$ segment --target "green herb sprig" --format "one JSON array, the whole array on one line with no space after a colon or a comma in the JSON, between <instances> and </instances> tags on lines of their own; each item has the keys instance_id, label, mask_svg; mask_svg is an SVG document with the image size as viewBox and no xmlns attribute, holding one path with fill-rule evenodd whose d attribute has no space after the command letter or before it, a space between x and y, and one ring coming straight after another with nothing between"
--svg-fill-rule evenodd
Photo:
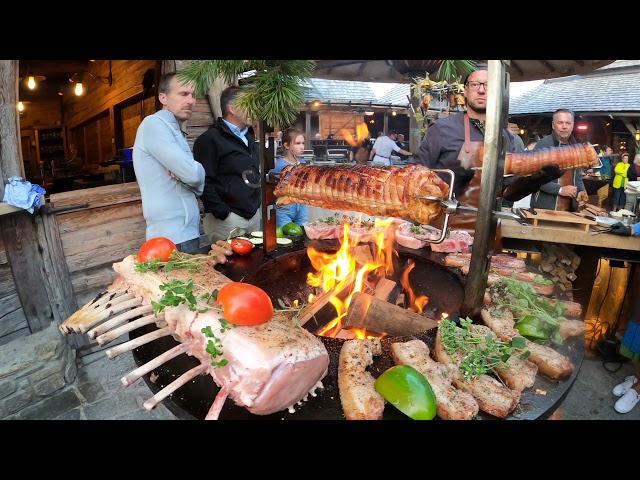
<instances>
[{"instance_id":1,"label":"green herb sprig","mask_svg":"<svg viewBox=\"0 0 640 480\"><path fill-rule=\"evenodd\" d=\"M509 360L512 355L517 353L523 359L528 358L530 352L526 350L526 340L522 337L515 337L509 342L505 342L498 339L490 332L485 335L473 332L470 328L471 319L461 319L461 328L457 327L454 322L448 319L443 320L439 325L441 340L446 350L449 355L460 354L462 359L459 365L459 369L465 380L469 380L492 371Z\"/></svg>"},{"instance_id":2,"label":"green herb sprig","mask_svg":"<svg viewBox=\"0 0 640 480\"><path fill-rule=\"evenodd\" d=\"M149 272L155 272L161 269L165 272L178 269L184 269L192 273L200 270L202 264L212 260L209 256L201 255L198 256L186 255L176 250L174 250L171 255L169 261L166 262L156 259L145 262L136 262L135 266L135 270L142 273Z\"/></svg>"},{"instance_id":3,"label":"green herb sprig","mask_svg":"<svg viewBox=\"0 0 640 480\"><path fill-rule=\"evenodd\" d=\"M189 310L196 311L197 302L193 292L193 288L194 286L192 280L186 282L178 280L173 280L159 286L160 290L165 292L163 296L158 302L152 301L151 303L153 311L156 315L169 306L177 306L183 303L187 304Z\"/></svg>"},{"instance_id":4,"label":"green herb sprig","mask_svg":"<svg viewBox=\"0 0 640 480\"><path fill-rule=\"evenodd\" d=\"M215 360L219 357L223 355L222 344L221 340L213 332L212 327L208 326L201 329L201 331L208 339L206 351L211 357L212 361L212 366L216 368L223 367L228 364L228 359ZM221 319L222 328L221 333L228 329L235 327L235 325L230 324L223 319Z\"/></svg>"},{"instance_id":5,"label":"green herb sprig","mask_svg":"<svg viewBox=\"0 0 640 480\"><path fill-rule=\"evenodd\" d=\"M564 314L564 309L560 302L556 302L552 305L547 299L539 295L531 285L527 283L513 278L505 277L501 277L496 287L498 294L492 296L495 302L498 306L507 308L512 311L517 320L519 321L527 317L534 317L539 324L539 328L545 331L549 339L556 343L561 344L563 340L559 333L559 328L560 324L558 318Z\"/></svg>"}]
</instances>

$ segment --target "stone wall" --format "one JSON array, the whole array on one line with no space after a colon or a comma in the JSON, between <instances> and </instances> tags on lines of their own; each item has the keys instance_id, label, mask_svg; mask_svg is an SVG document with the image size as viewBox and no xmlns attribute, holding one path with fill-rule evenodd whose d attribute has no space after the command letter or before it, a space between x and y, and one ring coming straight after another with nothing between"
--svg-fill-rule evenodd
<instances>
[{"instance_id":1,"label":"stone wall","mask_svg":"<svg viewBox=\"0 0 640 480\"><path fill-rule=\"evenodd\" d=\"M53 395L75 380L77 371L75 350L71 349L57 328L55 321L47 328L31 335L19 338L7 344L0 346L0 419L12 415L28 406L39 402Z\"/></svg>"}]
</instances>

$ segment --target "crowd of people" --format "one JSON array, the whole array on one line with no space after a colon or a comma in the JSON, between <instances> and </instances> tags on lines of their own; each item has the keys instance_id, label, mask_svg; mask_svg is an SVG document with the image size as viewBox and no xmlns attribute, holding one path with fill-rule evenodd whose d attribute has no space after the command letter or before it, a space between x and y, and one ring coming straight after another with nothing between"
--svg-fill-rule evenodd
<instances>
[{"instance_id":1,"label":"crowd of people","mask_svg":"<svg viewBox=\"0 0 640 480\"><path fill-rule=\"evenodd\" d=\"M162 236L172 240L180 251L191 253L200 251L200 216L198 202L199 196L204 206L203 230L210 243L228 238L230 232L238 228L248 232L261 229L260 165L258 147L249 119L236 103L241 88L233 86L226 88L220 95L221 116L212 127L198 137L190 151L183 128L184 122L191 117L196 102L193 85L179 81L174 72L161 77L157 94L163 109L144 119L139 127L134 144L133 163L141 193L147 238ZM393 130L380 133L374 142L367 140L353 149L351 157L358 164L368 163L389 165L392 152L406 160L432 168L453 170L457 176L454 187L457 198L463 203L477 207L479 201L481 156L477 153L484 141L488 82L486 67L479 66L463 80L467 109L438 120L429 127L417 152L413 155L401 134ZM549 165L533 175L504 177L500 195L506 201L515 201L532 194L531 205L538 208L574 211L588 200L580 168L563 171L556 165ZM578 143L573 134L574 113L567 109L559 109L553 115L550 134L542 138L534 138L525 146L521 138L509 127L502 132L507 152L523 152ZM629 179L635 180L640 174L640 160L630 164L628 153L622 153L618 162L613 161L613 150L608 146L602 156L601 177L612 181L614 209L624 207L624 190ZM275 171L279 172L287 166L299 164L305 144L305 132L288 128L280 135L281 155L275 161ZM616 404L616 411L629 411L640 399L638 376L629 377L613 391L622 398ZM305 224L308 218L307 206L289 205L276 210L278 227L291 222ZM640 329L634 316L623 342L630 358L640 360ZM630 227L618 224L610 232L617 235L640 235L640 223ZM473 229L475 221L454 215L454 227Z\"/></svg>"}]
</instances>

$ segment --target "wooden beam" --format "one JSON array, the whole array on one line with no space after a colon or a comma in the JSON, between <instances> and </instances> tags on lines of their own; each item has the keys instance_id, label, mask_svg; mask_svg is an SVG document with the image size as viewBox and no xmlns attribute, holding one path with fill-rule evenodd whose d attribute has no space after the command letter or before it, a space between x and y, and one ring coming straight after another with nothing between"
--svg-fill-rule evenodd
<instances>
[{"instance_id":1,"label":"wooden beam","mask_svg":"<svg viewBox=\"0 0 640 480\"><path fill-rule=\"evenodd\" d=\"M46 279L41 252L47 247L39 242L34 218L26 212L22 214L0 218L0 228L13 277L16 290L20 299L29 328L32 333L46 328L54 318L45 283L49 281L56 282L55 278Z\"/></svg>"},{"instance_id":2,"label":"wooden beam","mask_svg":"<svg viewBox=\"0 0 640 480\"><path fill-rule=\"evenodd\" d=\"M624 117L620 117L624 124L632 135L635 135L637 128L633 125L629 119Z\"/></svg>"},{"instance_id":3,"label":"wooden beam","mask_svg":"<svg viewBox=\"0 0 640 480\"><path fill-rule=\"evenodd\" d=\"M15 175L24 176L24 169L22 159L20 139L19 117L17 109L18 93L18 60L0 60L0 201L4 195L4 186L9 178Z\"/></svg>"}]
</instances>

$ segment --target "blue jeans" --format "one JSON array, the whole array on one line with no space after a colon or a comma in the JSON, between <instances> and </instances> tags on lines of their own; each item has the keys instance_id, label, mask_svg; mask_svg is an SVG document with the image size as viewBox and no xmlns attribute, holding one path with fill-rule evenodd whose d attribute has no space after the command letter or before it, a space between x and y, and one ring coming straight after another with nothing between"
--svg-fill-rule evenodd
<instances>
[{"instance_id":1,"label":"blue jeans","mask_svg":"<svg viewBox=\"0 0 640 480\"><path fill-rule=\"evenodd\" d=\"M199 253L200 247L200 241L199 237L194 239L183 242L176 245L177 249L181 252L190 254L194 254Z\"/></svg>"},{"instance_id":2,"label":"blue jeans","mask_svg":"<svg viewBox=\"0 0 640 480\"><path fill-rule=\"evenodd\" d=\"M288 223L293 222L299 225L303 225L307 223L308 219L308 210L306 205L298 204L291 204L276 208L276 223L277 227L282 227Z\"/></svg>"}]
</instances>

